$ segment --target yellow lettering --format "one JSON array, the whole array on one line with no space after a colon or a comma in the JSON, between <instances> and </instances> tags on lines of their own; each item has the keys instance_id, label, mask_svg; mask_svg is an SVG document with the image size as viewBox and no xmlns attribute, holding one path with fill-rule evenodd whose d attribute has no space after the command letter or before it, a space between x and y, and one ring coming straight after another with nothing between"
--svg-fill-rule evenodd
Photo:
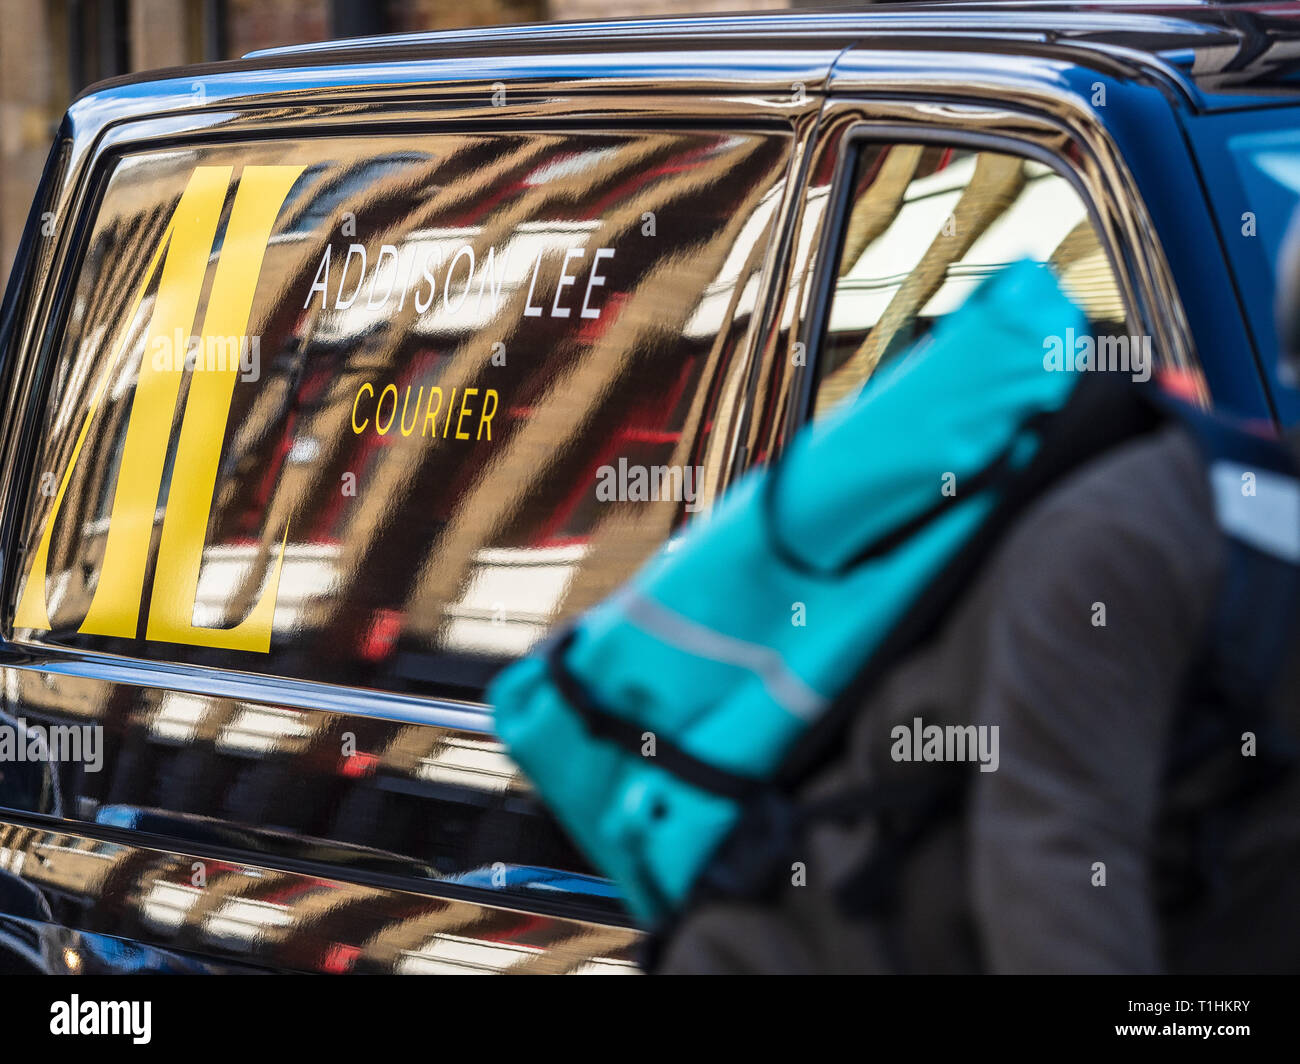
<instances>
[{"instance_id":1,"label":"yellow lettering","mask_svg":"<svg viewBox=\"0 0 1300 1064\"><path fill-rule=\"evenodd\" d=\"M261 597L245 619L230 629L197 628L192 621L209 519L232 397L239 368L237 359L224 368L192 374L176 451L175 468L183 474L172 478L161 535L146 631L146 639L268 653L288 526L283 533L278 554ZM237 336L246 333L265 250L281 205L303 170L303 166L246 166L242 173L209 294L202 336Z\"/></svg>"},{"instance_id":2,"label":"yellow lettering","mask_svg":"<svg viewBox=\"0 0 1300 1064\"><path fill-rule=\"evenodd\" d=\"M377 433L382 436L388 431L396 416L397 410L397 390L395 385L390 383L382 391L376 404L375 417L375 425ZM386 423L380 428L381 408L384 399L391 391L392 397L392 411Z\"/></svg>"},{"instance_id":3,"label":"yellow lettering","mask_svg":"<svg viewBox=\"0 0 1300 1064\"><path fill-rule=\"evenodd\" d=\"M483 407L480 413L480 421L475 441L481 439L483 430L486 426L487 432L487 439L491 442L491 420L496 410L498 403L498 392L494 389L486 389L485 394L485 399ZM491 408L487 407L489 399L491 403Z\"/></svg>"},{"instance_id":4,"label":"yellow lettering","mask_svg":"<svg viewBox=\"0 0 1300 1064\"><path fill-rule=\"evenodd\" d=\"M407 386L403 402L402 413L400 421L400 429L403 436L410 436L418 422L419 410L419 406L422 398L423 386L418 389L415 407L415 413L411 423L410 428L407 428L405 417L410 395L410 388Z\"/></svg>"},{"instance_id":5,"label":"yellow lettering","mask_svg":"<svg viewBox=\"0 0 1300 1064\"><path fill-rule=\"evenodd\" d=\"M361 434L369 422L368 416L359 426L356 420L357 405L363 392L368 390L372 398L374 394L374 390L370 382L364 382L357 392L352 410L352 427L354 434Z\"/></svg>"},{"instance_id":6,"label":"yellow lettering","mask_svg":"<svg viewBox=\"0 0 1300 1064\"><path fill-rule=\"evenodd\" d=\"M468 432L462 433L461 428L462 422L468 411L468 400L470 396L477 394L478 389L474 388L466 388L462 394L462 403L457 425L456 439L470 439Z\"/></svg>"},{"instance_id":7,"label":"yellow lettering","mask_svg":"<svg viewBox=\"0 0 1300 1064\"><path fill-rule=\"evenodd\" d=\"M455 403L457 388L453 387L449 403L448 404L448 410L444 425L442 434L443 438L447 438L450 420L450 416Z\"/></svg>"},{"instance_id":8,"label":"yellow lettering","mask_svg":"<svg viewBox=\"0 0 1300 1064\"><path fill-rule=\"evenodd\" d=\"M185 364L178 351L158 369L154 360L143 360L134 393L98 584L80 631L84 633L133 638L137 635L145 572L159 498L162 473ZM197 167L178 203L149 328L149 336L191 336L212 244L230 181L232 167ZM185 473L173 479L184 481Z\"/></svg>"},{"instance_id":9,"label":"yellow lettering","mask_svg":"<svg viewBox=\"0 0 1300 1064\"><path fill-rule=\"evenodd\" d=\"M432 432L428 433L436 439L437 433L436 417L441 408L443 397L443 392L440 386L432 386L430 390L429 404L426 410L426 415L422 431L422 437L425 433L428 428L432 421ZM432 404L436 393L438 403L436 407Z\"/></svg>"}]
</instances>

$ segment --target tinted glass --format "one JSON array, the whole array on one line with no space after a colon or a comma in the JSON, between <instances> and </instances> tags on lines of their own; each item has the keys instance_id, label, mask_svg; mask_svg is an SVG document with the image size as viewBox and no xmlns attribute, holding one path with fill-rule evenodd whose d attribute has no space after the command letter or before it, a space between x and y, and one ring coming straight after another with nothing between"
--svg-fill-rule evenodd
<instances>
[{"instance_id":1,"label":"tinted glass","mask_svg":"<svg viewBox=\"0 0 1300 1064\"><path fill-rule=\"evenodd\" d=\"M1127 338L1124 304L1107 255L1078 191L1061 174L1040 162L1005 153L916 144L872 144L864 147L857 158L819 367L816 410L819 415L860 389L877 366L922 338L940 318L957 308L980 281L1009 263L1028 257L1054 269L1067 293L1084 309L1094 334Z\"/></svg>"},{"instance_id":2,"label":"tinted glass","mask_svg":"<svg viewBox=\"0 0 1300 1064\"><path fill-rule=\"evenodd\" d=\"M557 620L602 598L707 498L725 441L724 382L739 369L789 150L785 137L754 134L651 132L331 138L159 151L120 157L106 179L58 351L35 469L14 620L19 638L107 652L385 688L474 695L499 664L525 651Z\"/></svg>"}]
</instances>

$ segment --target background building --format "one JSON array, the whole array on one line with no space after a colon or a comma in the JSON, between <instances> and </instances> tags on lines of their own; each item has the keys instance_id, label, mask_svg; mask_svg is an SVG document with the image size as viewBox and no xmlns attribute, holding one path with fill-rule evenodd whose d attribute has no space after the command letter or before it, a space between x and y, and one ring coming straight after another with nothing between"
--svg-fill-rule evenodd
<instances>
[{"instance_id":1,"label":"background building","mask_svg":"<svg viewBox=\"0 0 1300 1064\"><path fill-rule=\"evenodd\" d=\"M355 35L433 30L463 26L653 14L678 14L723 9L758 10L799 6L799 0L617 0L435 0L0 0L0 287L7 276L53 133L66 106L85 87L102 79L134 71L236 57L255 49Z\"/></svg>"}]
</instances>

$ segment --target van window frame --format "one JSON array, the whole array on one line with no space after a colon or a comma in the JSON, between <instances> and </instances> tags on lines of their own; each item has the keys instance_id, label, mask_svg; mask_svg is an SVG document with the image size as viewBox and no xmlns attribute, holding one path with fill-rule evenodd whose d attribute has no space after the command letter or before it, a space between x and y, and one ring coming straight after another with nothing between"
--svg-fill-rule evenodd
<instances>
[{"instance_id":1,"label":"van window frame","mask_svg":"<svg viewBox=\"0 0 1300 1064\"><path fill-rule=\"evenodd\" d=\"M863 142L934 144L1008 152L1043 163L1065 178L1080 196L1107 255L1122 296L1130 327L1153 336L1159 367L1175 366L1205 378L1175 278L1123 155L1106 130L1072 104L1049 107L1043 99L1013 92L998 100L921 91L910 93L891 86L890 92L868 97L857 90L828 97L810 148L792 240L799 253L792 257L784 282L781 307L772 322L764 349L769 352L763 381L757 385L744 441L747 455L763 461L776 457L811 416L830 295L842 240L857 157ZM817 166L833 151L834 160L826 203L816 216ZM1082 158L1077 164L1052 146L1068 142L1079 146ZM803 227L816 227L810 239L803 240ZM1003 121L1010 129L989 128Z\"/></svg>"},{"instance_id":2,"label":"van window frame","mask_svg":"<svg viewBox=\"0 0 1300 1064\"><path fill-rule=\"evenodd\" d=\"M1065 159L1042 146L1006 134L982 133L940 126L918 128L902 124L863 124L847 130L841 141L812 282L809 310L804 319L801 335L808 361L799 377L792 407L791 433L811 421L824 366L823 351L838 274L837 269L844 245L857 166L865 146L873 144L913 144L999 152L1044 164L1067 181L1079 197L1117 279L1122 279L1121 266L1107 236L1100 214L1084 180ZM1144 325L1140 310L1125 296L1125 310L1131 323Z\"/></svg>"},{"instance_id":3,"label":"van window frame","mask_svg":"<svg viewBox=\"0 0 1300 1064\"><path fill-rule=\"evenodd\" d=\"M33 279L30 294L45 299L40 320L12 363L24 374L25 390L4 400L16 428L4 449L2 481L9 505L0 522L0 587L5 609L0 649L44 671L214 697L233 697L266 704L333 710L389 720L460 728L492 734L491 710L481 698L440 690L400 691L242 669L229 665L202 665L14 638L13 611L32 545L21 541L30 520L37 484L32 472L42 439L42 419L51 402L61 340L67 327L81 266L106 189L119 161L135 152L202 147L266 139L374 137L407 132L430 134L547 134L668 132L745 133L786 138L789 150L780 199L772 218L761 282L734 369L741 386L728 401L736 422L744 415L743 379L756 360L761 332L770 313L771 292L782 271L779 250L793 214L795 168L810 139L810 127L741 99L715 108L711 97L702 94L690 108L659 112L596 95L582 102L611 104L610 115L548 113L528 104L516 104L491 117L406 112L369 121L337 122L267 118L254 112L243 114L237 128L210 128L207 115L179 124L149 113L110 128L86 146L78 165L49 196L61 198L68 224L60 229L53 258L42 277ZM732 479L724 463L720 489Z\"/></svg>"}]
</instances>

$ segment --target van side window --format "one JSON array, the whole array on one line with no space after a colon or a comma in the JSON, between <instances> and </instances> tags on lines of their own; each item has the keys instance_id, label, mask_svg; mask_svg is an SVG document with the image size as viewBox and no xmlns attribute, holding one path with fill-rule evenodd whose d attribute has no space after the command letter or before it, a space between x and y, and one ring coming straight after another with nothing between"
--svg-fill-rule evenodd
<instances>
[{"instance_id":1,"label":"van side window","mask_svg":"<svg viewBox=\"0 0 1300 1064\"><path fill-rule=\"evenodd\" d=\"M1150 345L1148 339L1130 337L1123 300L1108 257L1078 191L1064 176L1042 162L1006 153L936 145L875 143L863 146L857 155L819 363L815 403L817 417L860 389L878 366L925 336L941 317L955 310L980 281L1004 265L1027 257L1054 270L1068 295L1085 311L1094 334Z\"/></svg>"},{"instance_id":2,"label":"van side window","mask_svg":"<svg viewBox=\"0 0 1300 1064\"><path fill-rule=\"evenodd\" d=\"M727 464L736 395L791 150L785 132L654 131L447 133L322 137L155 149L109 159L54 360L33 468L12 618L17 639L63 647L377 688L475 698L497 667L526 651L557 622L601 600L710 499Z\"/></svg>"}]
</instances>

